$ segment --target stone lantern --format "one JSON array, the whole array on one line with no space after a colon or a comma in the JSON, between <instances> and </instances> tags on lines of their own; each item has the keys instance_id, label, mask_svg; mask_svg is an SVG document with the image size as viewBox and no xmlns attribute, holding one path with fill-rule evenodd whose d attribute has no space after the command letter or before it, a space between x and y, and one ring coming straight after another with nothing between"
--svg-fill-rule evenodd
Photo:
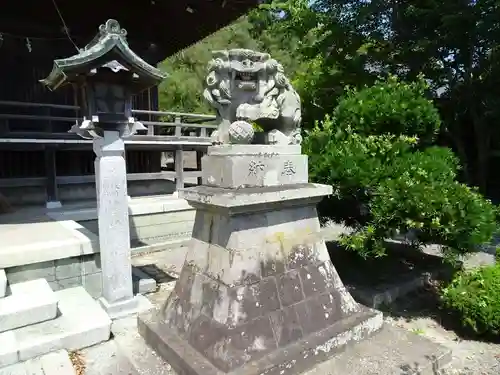
<instances>
[{"instance_id":1,"label":"stone lantern","mask_svg":"<svg viewBox=\"0 0 500 375\"><path fill-rule=\"evenodd\" d=\"M130 254L130 232L129 225L127 184L124 139L146 128L134 119L131 112L132 96L161 82L165 77L162 72L147 63L133 52L129 47L126 38L126 30L121 28L116 20L111 19L99 27L99 32L95 38L77 54L68 58L55 60L50 76L40 81L52 91L66 84L72 84L82 95L83 121L70 130L84 138L93 139L93 148L96 155L95 164L99 236L103 281L102 279L103 292L100 300L101 304L113 319L138 310L138 300L133 295Z\"/></svg>"}]
</instances>

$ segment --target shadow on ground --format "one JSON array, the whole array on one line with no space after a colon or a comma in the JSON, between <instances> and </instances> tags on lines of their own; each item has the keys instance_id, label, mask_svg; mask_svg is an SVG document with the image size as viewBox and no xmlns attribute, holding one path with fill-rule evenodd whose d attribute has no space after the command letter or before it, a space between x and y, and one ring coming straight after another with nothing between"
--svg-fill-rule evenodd
<instances>
[{"instance_id":1,"label":"shadow on ground","mask_svg":"<svg viewBox=\"0 0 500 375\"><path fill-rule=\"evenodd\" d=\"M329 242L328 247L331 259L344 283L358 302L365 303L358 298L360 292L373 295L383 293L394 285L400 285L423 274L429 274L429 278L425 285L417 288L398 298L394 302L377 306L385 315L397 319L403 319L410 321L420 318L432 318L445 329L453 331L462 339L492 342L500 342L500 337L480 337L462 326L459 317L454 313L442 308L440 300L440 289L449 283L453 276L459 269L446 262L439 256L425 253L413 248L389 248L386 256L379 258L364 259L355 253L341 248L337 243ZM418 373L410 366L407 373Z\"/></svg>"},{"instance_id":2,"label":"shadow on ground","mask_svg":"<svg viewBox=\"0 0 500 375\"><path fill-rule=\"evenodd\" d=\"M175 278L171 275L170 275L155 264L145 264L147 265L143 265L133 266L136 268L140 270L149 276L156 281L157 285L158 284L168 283L175 280Z\"/></svg>"},{"instance_id":3,"label":"shadow on ground","mask_svg":"<svg viewBox=\"0 0 500 375\"><path fill-rule=\"evenodd\" d=\"M453 275L455 268L448 264L443 262L442 257L425 253L413 248L403 245L387 247L387 255L379 258L363 258L353 251L346 250L332 240L327 245L331 259L345 284L362 288L369 288L373 290L383 290L389 285L396 285L415 278L425 273L437 273L442 274L442 277Z\"/></svg>"}]
</instances>

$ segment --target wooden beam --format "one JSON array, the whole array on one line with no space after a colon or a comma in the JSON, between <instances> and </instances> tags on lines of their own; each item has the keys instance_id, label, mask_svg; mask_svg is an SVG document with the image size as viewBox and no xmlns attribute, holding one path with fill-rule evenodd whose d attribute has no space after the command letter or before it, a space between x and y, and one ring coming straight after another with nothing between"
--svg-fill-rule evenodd
<instances>
[{"instance_id":1,"label":"wooden beam","mask_svg":"<svg viewBox=\"0 0 500 375\"><path fill-rule=\"evenodd\" d=\"M0 138L0 143L23 143L28 144L32 143L45 144L92 144L92 140L83 139L74 134L62 133L30 132L10 132L4 138ZM193 145L206 146L210 146L211 142L210 138L182 136L145 136L137 135L125 140L125 144L158 144L188 146Z\"/></svg>"},{"instance_id":2,"label":"wooden beam","mask_svg":"<svg viewBox=\"0 0 500 375\"><path fill-rule=\"evenodd\" d=\"M28 187L41 187L46 185L46 178L42 177L35 177L33 178L12 178L0 179L0 187L5 188ZM177 175L176 171L163 171L165 172L151 173L143 173L127 174L127 181L140 181L163 180L175 180ZM91 183L95 181L95 175L82 175L80 176L56 176L56 181L58 185L73 185ZM201 171L183 171L183 176L186 178L197 178L201 175Z\"/></svg>"}]
</instances>

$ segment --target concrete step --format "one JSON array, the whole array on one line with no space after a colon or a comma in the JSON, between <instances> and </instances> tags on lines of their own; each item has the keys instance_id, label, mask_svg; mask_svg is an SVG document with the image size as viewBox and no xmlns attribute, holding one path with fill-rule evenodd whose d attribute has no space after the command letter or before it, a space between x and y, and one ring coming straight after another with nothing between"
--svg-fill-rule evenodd
<instances>
[{"instance_id":1,"label":"concrete step","mask_svg":"<svg viewBox=\"0 0 500 375\"><path fill-rule=\"evenodd\" d=\"M4 269L0 269L0 298L1 298L5 297L7 288L7 281L6 274Z\"/></svg>"},{"instance_id":2,"label":"concrete step","mask_svg":"<svg viewBox=\"0 0 500 375\"><path fill-rule=\"evenodd\" d=\"M4 332L10 330L26 326L53 319L57 316L57 309L58 301L55 294L45 279L38 279L10 285L10 295L0 299L0 332Z\"/></svg>"},{"instance_id":3,"label":"concrete step","mask_svg":"<svg viewBox=\"0 0 500 375\"><path fill-rule=\"evenodd\" d=\"M175 373L171 366L166 362L154 351L147 345L138 332L137 327L137 317L128 317L113 321L112 327L112 331L116 345L120 354L125 357L139 375L174 375Z\"/></svg>"},{"instance_id":4,"label":"concrete step","mask_svg":"<svg viewBox=\"0 0 500 375\"><path fill-rule=\"evenodd\" d=\"M58 316L52 320L0 333L0 368L9 365L26 360L61 349L72 350L77 350L94 345L109 339L110 335L111 321L109 317L96 301L87 293L83 287L76 287L55 292L56 298L59 302L58 307Z\"/></svg>"},{"instance_id":5,"label":"concrete step","mask_svg":"<svg viewBox=\"0 0 500 375\"><path fill-rule=\"evenodd\" d=\"M76 374L69 357L68 352L64 350L53 352L27 361L4 367L0 369L0 375L48 375L52 374L57 375L74 375Z\"/></svg>"}]
</instances>

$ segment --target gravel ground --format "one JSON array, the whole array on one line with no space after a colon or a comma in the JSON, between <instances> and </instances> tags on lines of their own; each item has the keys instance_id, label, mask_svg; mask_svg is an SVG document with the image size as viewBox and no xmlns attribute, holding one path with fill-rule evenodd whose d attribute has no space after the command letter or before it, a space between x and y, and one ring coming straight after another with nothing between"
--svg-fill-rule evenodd
<instances>
[{"instance_id":1,"label":"gravel ground","mask_svg":"<svg viewBox=\"0 0 500 375\"><path fill-rule=\"evenodd\" d=\"M459 336L456 329L449 324L437 308L438 304L435 288L429 288L420 290L398 299L384 311L386 321L426 337L451 349L453 357L451 364L442 375L500 375L500 338L498 343L484 342ZM472 269L480 266L494 264L494 251L477 252L463 261L465 269ZM330 240L335 240L342 233L347 233L350 229L334 223L326 223L324 230ZM439 255L439 246L428 246L423 251L428 254ZM496 242L500 243L500 238Z\"/></svg>"},{"instance_id":2,"label":"gravel ground","mask_svg":"<svg viewBox=\"0 0 500 375\"><path fill-rule=\"evenodd\" d=\"M437 308L437 298L433 287L420 290L398 300L384 311L387 321L398 326L424 336L451 349L453 357L452 362L443 375L500 375L500 343L491 343L479 341L459 336L450 324Z\"/></svg>"}]
</instances>

